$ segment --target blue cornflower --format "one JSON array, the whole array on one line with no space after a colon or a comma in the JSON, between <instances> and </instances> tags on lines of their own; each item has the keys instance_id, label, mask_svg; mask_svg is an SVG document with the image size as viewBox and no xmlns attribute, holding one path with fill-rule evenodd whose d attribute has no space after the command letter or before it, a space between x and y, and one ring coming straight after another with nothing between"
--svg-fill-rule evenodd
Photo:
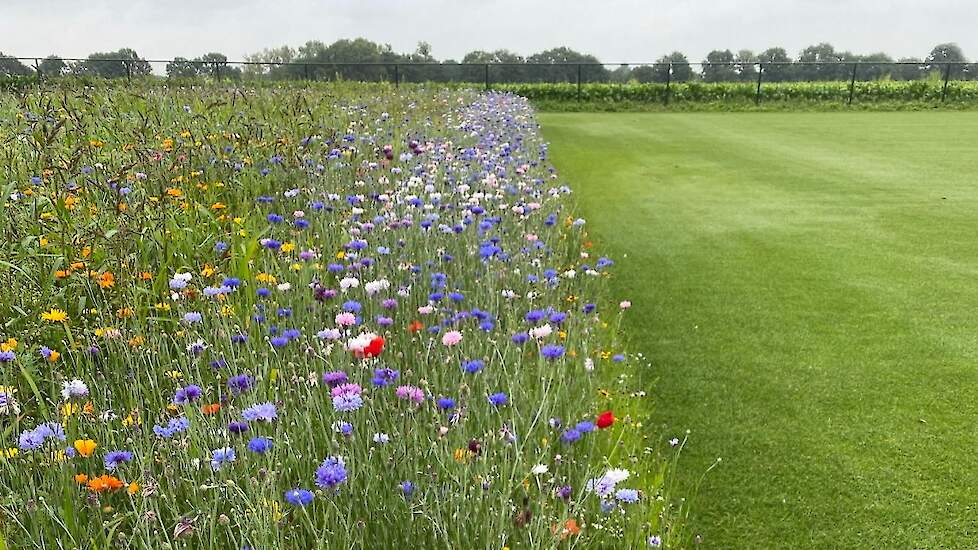
<instances>
[{"instance_id":1,"label":"blue cornflower","mask_svg":"<svg viewBox=\"0 0 978 550\"><path fill-rule=\"evenodd\" d=\"M188 429L190 424L189 420L183 416L169 420L166 426L154 425L153 430L154 434L160 437L169 438Z\"/></svg>"},{"instance_id":2,"label":"blue cornflower","mask_svg":"<svg viewBox=\"0 0 978 550\"><path fill-rule=\"evenodd\" d=\"M212 456L211 465L213 470L216 471L220 469L224 464L234 462L236 457L235 452L231 447L224 447L223 448L219 448L212 451Z\"/></svg>"},{"instance_id":3,"label":"blue cornflower","mask_svg":"<svg viewBox=\"0 0 978 550\"><path fill-rule=\"evenodd\" d=\"M305 506L311 503L314 498L314 494L310 491L305 489L294 489L285 492L285 500L289 503L295 506Z\"/></svg>"},{"instance_id":4,"label":"blue cornflower","mask_svg":"<svg viewBox=\"0 0 978 550\"><path fill-rule=\"evenodd\" d=\"M582 433L589 433L595 430L596 428L595 424L590 421L583 421L576 424L575 429Z\"/></svg>"},{"instance_id":5,"label":"blue cornflower","mask_svg":"<svg viewBox=\"0 0 978 550\"><path fill-rule=\"evenodd\" d=\"M619 501L625 503L633 503L639 501L640 496L638 491L634 489L628 489L624 488L618 490L615 494L615 498Z\"/></svg>"},{"instance_id":6,"label":"blue cornflower","mask_svg":"<svg viewBox=\"0 0 978 550\"><path fill-rule=\"evenodd\" d=\"M270 402L264 402L266 403L257 404L242 411L242 416L249 421L257 421L272 422L277 416L277 411L275 405Z\"/></svg>"},{"instance_id":7,"label":"blue cornflower","mask_svg":"<svg viewBox=\"0 0 978 550\"><path fill-rule=\"evenodd\" d=\"M258 454L264 454L272 448L273 444L270 439L263 437L255 437L249 441L247 447L249 451Z\"/></svg>"},{"instance_id":8,"label":"blue cornflower","mask_svg":"<svg viewBox=\"0 0 978 550\"><path fill-rule=\"evenodd\" d=\"M569 429L564 431L561 437L562 441L566 443L573 443L577 441L581 438L581 432L575 429Z\"/></svg>"},{"instance_id":9,"label":"blue cornflower","mask_svg":"<svg viewBox=\"0 0 978 550\"><path fill-rule=\"evenodd\" d=\"M541 350L541 354L546 358L550 360L554 360L560 358L564 353L564 347L559 345L547 344Z\"/></svg>"},{"instance_id":10,"label":"blue cornflower","mask_svg":"<svg viewBox=\"0 0 978 550\"><path fill-rule=\"evenodd\" d=\"M289 342L288 338L284 336L276 336L270 339L270 343L275 347L282 347L286 346Z\"/></svg>"},{"instance_id":11,"label":"blue cornflower","mask_svg":"<svg viewBox=\"0 0 978 550\"><path fill-rule=\"evenodd\" d=\"M409 481L403 481L398 485L401 492L405 499L410 499L413 495L416 490L416 486L413 482Z\"/></svg>"},{"instance_id":12,"label":"blue cornflower","mask_svg":"<svg viewBox=\"0 0 978 550\"><path fill-rule=\"evenodd\" d=\"M461 366L466 373L474 374L482 370L485 366L484 361L477 359L466 362Z\"/></svg>"},{"instance_id":13,"label":"blue cornflower","mask_svg":"<svg viewBox=\"0 0 978 550\"><path fill-rule=\"evenodd\" d=\"M113 471L120 465L129 462L133 459L133 454L128 451L111 451L105 455L104 460L105 466L108 471Z\"/></svg>"},{"instance_id":14,"label":"blue cornflower","mask_svg":"<svg viewBox=\"0 0 978 550\"><path fill-rule=\"evenodd\" d=\"M363 399L359 394L349 393L345 393L343 394L332 396L332 403L336 412L349 412L357 410L363 406Z\"/></svg>"},{"instance_id":15,"label":"blue cornflower","mask_svg":"<svg viewBox=\"0 0 978 550\"><path fill-rule=\"evenodd\" d=\"M499 407L508 404L508 398L506 394L502 392L497 393L493 394L488 397L489 402L494 406Z\"/></svg>"},{"instance_id":16,"label":"blue cornflower","mask_svg":"<svg viewBox=\"0 0 978 550\"><path fill-rule=\"evenodd\" d=\"M450 410L454 408L456 404L454 400L450 398L446 397L442 397L437 400L437 405L440 409L445 410Z\"/></svg>"},{"instance_id":17,"label":"blue cornflower","mask_svg":"<svg viewBox=\"0 0 978 550\"><path fill-rule=\"evenodd\" d=\"M202 322L202 314L198 312L188 312L183 315L183 319L185 323L191 324L198 323Z\"/></svg>"},{"instance_id":18,"label":"blue cornflower","mask_svg":"<svg viewBox=\"0 0 978 550\"><path fill-rule=\"evenodd\" d=\"M316 471L316 485L322 488L335 488L340 484L346 481L347 477L347 472L341 458L337 457L327 457Z\"/></svg>"}]
</instances>

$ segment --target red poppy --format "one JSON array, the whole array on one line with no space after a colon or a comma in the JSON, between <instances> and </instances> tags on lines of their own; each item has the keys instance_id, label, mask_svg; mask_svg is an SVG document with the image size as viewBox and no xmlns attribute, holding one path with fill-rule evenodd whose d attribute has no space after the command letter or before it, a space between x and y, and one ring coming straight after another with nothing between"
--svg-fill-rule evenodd
<instances>
[{"instance_id":1,"label":"red poppy","mask_svg":"<svg viewBox=\"0 0 978 550\"><path fill-rule=\"evenodd\" d=\"M602 429L610 427L615 422L615 418L613 412L609 410L602 413L598 416L596 423L597 427Z\"/></svg>"},{"instance_id":2,"label":"red poppy","mask_svg":"<svg viewBox=\"0 0 978 550\"><path fill-rule=\"evenodd\" d=\"M371 341L363 350L363 356L368 358L372 357L376 357L380 355L383 350L384 344L385 342L382 336L375 336Z\"/></svg>"}]
</instances>

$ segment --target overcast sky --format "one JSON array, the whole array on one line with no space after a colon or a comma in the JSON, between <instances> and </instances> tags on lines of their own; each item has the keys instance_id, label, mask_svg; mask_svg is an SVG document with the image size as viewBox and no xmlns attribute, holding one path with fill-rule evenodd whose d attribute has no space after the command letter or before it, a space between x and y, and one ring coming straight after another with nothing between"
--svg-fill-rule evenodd
<instances>
[{"instance_id":1,"label":"overcast sky","mask_svg":"<svg viewBox=\"0 0 978 550\"><path fill-rule=\"evenodd\" d=\"M699 61L713 48L762 50L771 46L784 46L792 57L807 45L824 41L856 53L886 52L895 57L923 57L939 42L958 42L970 60L978 56L978 0L647 0L499 0L341 0L127 0L0 0L0 50L8 55L84 57L91 52L133 47L143 58L193 57L211 51L223 52L233 61L265 47L287 44L296 46L313 39L329 42L359 36L390 45L398 52L412 52L420 39L429 42L437 59L459 59L470 50L507 48L523 55L561 45L592 54L605 62L649 62L675 49L685 52L691 61Z\"/></svg>"}]
</instances>

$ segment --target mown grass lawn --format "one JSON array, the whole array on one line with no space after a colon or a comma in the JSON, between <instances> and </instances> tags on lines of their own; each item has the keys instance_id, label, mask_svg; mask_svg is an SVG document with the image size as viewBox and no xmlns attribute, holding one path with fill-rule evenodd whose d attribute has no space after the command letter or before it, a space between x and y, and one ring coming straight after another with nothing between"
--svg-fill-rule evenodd
<instances>
[{"instance_id":1,"label":"mown grass lawn","mask_svg":"<svg viewBox=\"0 0 978 550\"><path fill-rule=\"evenodd\" d=\"M690 487L718 456L724 461L706 477L693 507L692 530L703 536L703 547L978 547L978 112L910 112L906 113L762 113L540 114L540 120L562 179L574 188L597 246L623 257L615 284L618 295L632 299L630 338L652 358L657 417L669 435L693 431L682 461L681 479Z\"/></svg>"}]
</instances>

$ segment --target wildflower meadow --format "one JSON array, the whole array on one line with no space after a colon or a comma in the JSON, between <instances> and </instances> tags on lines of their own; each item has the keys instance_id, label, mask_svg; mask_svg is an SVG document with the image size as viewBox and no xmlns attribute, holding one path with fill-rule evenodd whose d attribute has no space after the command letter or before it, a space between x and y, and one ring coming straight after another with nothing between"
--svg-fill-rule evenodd
<instances>
[{"instance_id":1,"label":"wildflower meadow","mask_svg":"<svg viewBox=\"0 0 978 550\"><path fill-rule=\"evenodd\" d=\"M338 83L255 87L77 84L68 81L0 93L0 485L0 549L13 548L461 548L679 547L687 543L683 522L688 507L669 482L684 436L661 432L647 422L652 406L648 360L629 351L619 325L631 306L627 296L612 296L607 286L616 264L588 239L585 220L576 217L573 194L550 161L528 101L512 94L404 86Z\"/></svg>"}]
</instances>

